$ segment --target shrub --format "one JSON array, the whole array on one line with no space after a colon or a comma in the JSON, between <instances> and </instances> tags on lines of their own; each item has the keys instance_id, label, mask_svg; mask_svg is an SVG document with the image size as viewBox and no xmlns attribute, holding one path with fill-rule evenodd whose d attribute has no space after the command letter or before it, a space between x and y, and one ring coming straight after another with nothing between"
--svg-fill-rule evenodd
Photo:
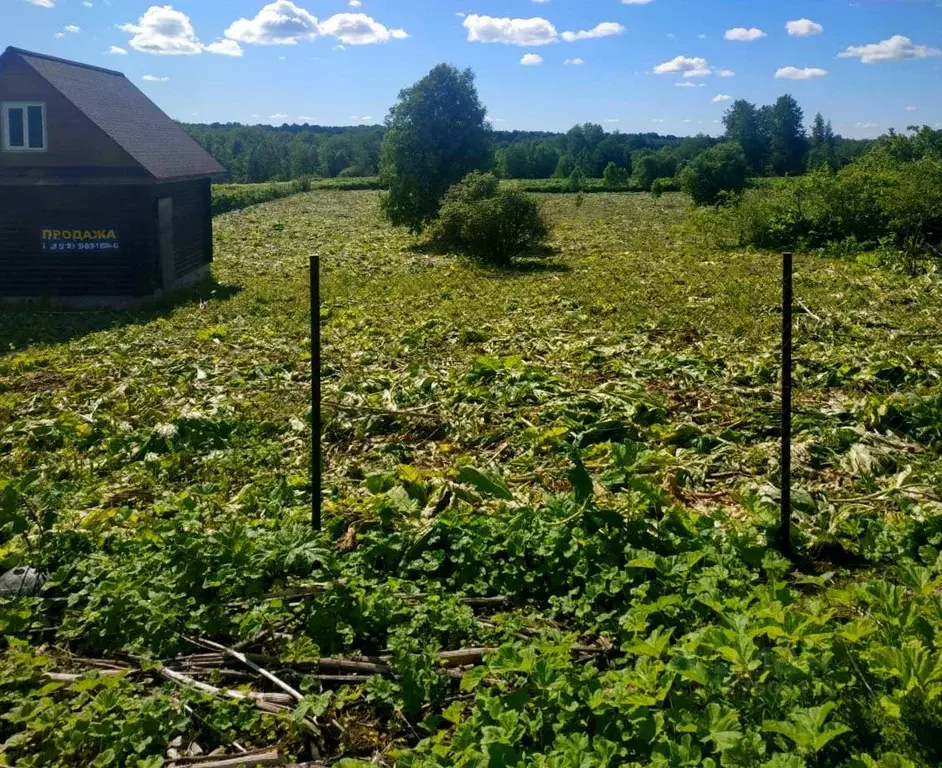
<instances>
[{"instance_id":1,"label":"shrub","mask_svg":"<svg viewBox=\"0 0 942 768\"><path fill-rule=\"evenodd\" d=\"M858 243L859 250L883 245L900 253L911 272L919 254L938 254L942 248L942 158L932 151L906 159L899 146L904 137L895 137L896 143L879 145L864 157L836 173L824 170L746 192L731 222L737 228L740 242L764 248L790 248L807 249L829 247L848 242Z\"/></svg>"},{"instance_id":2,"label":"shrub","mask_svg":"<svg viewBox=\"0 0 942 768\"><path fill-rule=\"evenodd\" d=\"M582 191L585 181L584 175L579 168L575 168L568 177L566 185L566 191L570 193L574 193Z\"/></svg>"},{"instance_id":3,"label":"shrub","mask_svg":"<svg viewBox=\"0 0 942 768\"><path fill-rule=\"evenodd\" d=\"M468 175L463 181L449 189L443 200L438 218L430 228L431 241L440 249L467 254L482 261L503 265L509 264L512 258L542 245L549 236L550 229L536 201L529 196L515 189L501 189L496 176L475 172Z\"/></svg>"},{"instance_id":4,"label":"shrub","mask_svg":"<svg viewBox=\"0 0 942 768\"><path fill-rule=\"evenodd\" d=\"M658 198L666 192L675 192L679 190L675 179L668 177L655 179L651 186L651 194L656 198Z\"/></svg>"},{"instance_id":5,"label":"shrub","mask_svg":"<svg viewBox=\"0 0 942 768\"><path fill-rule=\"evenodd\" d=\"M625 189L628 185L630 179L627 169L618 166L613 162L609 162L603 173L603 177L606 188L614 190Z\"/></svg>"},{"instance_id":6,"label":"shrub","mask_svg":"<svg viewBox=\"0 0 942 768\"><path fill-rule=\"evenodd\" d=\"M691 195L696 205L715 205L723 192L740 192L745 188L748 172L748 167L742 147L735 141L715 146L696 157L680 174L680 183L682 190Z\"/></svg>"}]
</instances>

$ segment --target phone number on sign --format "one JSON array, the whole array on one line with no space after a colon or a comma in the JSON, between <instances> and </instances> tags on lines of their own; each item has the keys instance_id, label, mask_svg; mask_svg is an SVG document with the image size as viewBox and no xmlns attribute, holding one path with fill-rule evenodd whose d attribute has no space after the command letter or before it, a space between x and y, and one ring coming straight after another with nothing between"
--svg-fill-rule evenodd
<instances>
[{"instance_id":1,"label":"phone number on sign","mask_svg":"<svg viewBox=\"0 0 942 768\"><path fill-rule=\"evenodd\" d=\"M43 243L43 250L47 252L63 252L86 251L115 251L119 249L118 243L110 242L57 242L53 243Z\"/></svg>"}]
</instances>

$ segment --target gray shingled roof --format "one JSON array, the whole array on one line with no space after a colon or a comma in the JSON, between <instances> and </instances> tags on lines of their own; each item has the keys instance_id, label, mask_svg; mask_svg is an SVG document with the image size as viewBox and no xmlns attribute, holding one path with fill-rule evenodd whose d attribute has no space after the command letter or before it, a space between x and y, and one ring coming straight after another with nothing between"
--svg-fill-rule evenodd
<instances>
[{"instance_id":1,"label":"gray shingled roof","mask_svg":"<svg viewBox=\"0 0 942 768\"><path fill-rule=\"evenodd\" d=\"M178 125L162 111L121 73L9 47L6 52L16 54L107 134L157 180L163 180L223 174L227 171Z\"/></svg>"}]
</instances>

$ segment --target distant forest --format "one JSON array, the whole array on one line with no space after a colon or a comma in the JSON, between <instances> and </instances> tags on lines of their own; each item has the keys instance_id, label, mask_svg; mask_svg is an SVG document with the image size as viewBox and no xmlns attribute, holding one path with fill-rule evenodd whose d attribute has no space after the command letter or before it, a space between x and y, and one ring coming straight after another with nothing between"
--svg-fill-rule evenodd
<instances>
[{"instance_id":1,"label":"distant forest","mask_svg":"<svg viewBox=\"0 0 942 768\"><path fill-rule=\"evenodd\" d=\"M732 104L724 120L726 132L722 137L699 136L685 138L671 135L608 133L599 125L588 123L575 126L566 133L514 131L493 131L494 171L503 178L527 179L568 178L574 173L589 178L600 178L610 163L627 171L643 189L655 178L671 177L703 151L726 139L742 143L755 173L769 175L792 175L822 164L838 168L851 162L873 144L871 140L854 140L837 136L819 114L809 135L804 131L802 111L790 96L782 96L773 106L758 107L742 100ZM334 178L377 176L379 169L384 126L325 127L308 125L254 126L217 124L184 124L184 128L228 170L233 183L260 183L313 177ZM790 147L787 162L781 162L781 147Z\"/></svg>"}]
</instances>

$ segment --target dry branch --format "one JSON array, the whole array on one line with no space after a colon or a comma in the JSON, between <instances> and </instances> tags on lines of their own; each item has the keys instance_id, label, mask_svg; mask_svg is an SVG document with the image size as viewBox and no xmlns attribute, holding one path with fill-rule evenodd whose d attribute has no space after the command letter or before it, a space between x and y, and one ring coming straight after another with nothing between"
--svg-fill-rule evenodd
<instances>
[{"instance_id":1,"label":"dry branch","mask_svg":"<svg viewBox=\"0 0 942 768\"><path fill-rule=\"evenodd\" d=\"M48 679L54 682L72 683L80 679L91 672L96 672L100 675L105 676L116 676L124 673L128 670L108 669L95 669L80 673L61 673L47 672L44 676Z\"/></svg>"},{"instance_id":2,"label":"dry branch","mask_svg":"<svg viewBox=\"0 0 942 768\"><path fill-rule=\"evenodd\" d=\"M222 689L196 680L181 673L161 665L158 669L163 676L181 685L195 689L207 694L219 697L253 701L260 709L274 713L280 713L289 710L294 698L286 694L251 692L243 692L231 689Z\"/></svg>"},{"instance_id":3,"label":"dry branch","mask_svg":"<svg viewBox=\"0 0 942 768\"><path fill-rule=\"evenodd\" d=\"M329 409L343 412L362 413L374 415L411 418L416 419L440 421L440 417L436 415L412 410L396 410L384 409L366 406L350 405L346 405L328 400L322 400L322 406Z\"/></svg>"},{"instance_id":4,"label":"dry branch","mask_svg":"<svg viewBox=\"0 0 942 768\"><path fill-rule=\"evenodd\" d=\"M299 702L303 700L303 695L271 673L258 665L252 661L244 654L208 640L202 639L198 641L192 641L208 647L213 648L241 662L259 674L273 684L280 688Z\"/></svg>"},{"instance_id":5,"label":"dry branch","mask_svg":"<svg viewBox=\"0 0 942 768\"><path fill-rule=\"evenodd\" d=\"M287 764L285 758L276 750L266 750L221 758L217 756L201 756L176 758L168 763L168 768L182 768L191 766L195 768L256 768L260 766L279 766Z\"/></svg>"}]
</instances>

